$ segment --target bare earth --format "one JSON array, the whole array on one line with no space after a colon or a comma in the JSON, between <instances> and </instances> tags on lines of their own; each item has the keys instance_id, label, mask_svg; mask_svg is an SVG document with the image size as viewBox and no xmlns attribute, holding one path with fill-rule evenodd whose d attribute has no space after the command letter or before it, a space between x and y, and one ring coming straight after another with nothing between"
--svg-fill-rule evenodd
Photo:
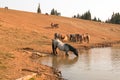
<instances>
[{"instance_id":1,"label":"bare earth","mask_svg":"<svg viewBox=\"0 0 120 80\"><path fill-rule=\"evenodd\" d=\"M34 77L35 80L59 80L59 75L58 77L56 70L55 72L53 68L43 65L39 64L33 61L31 57L32 55L31 49L32 50L48 54L50 54L52 53L51 48L51 39L53 39L53 36L55 32L65 34L78 33L80 34L85 33L89 33L91 37L90 42L89 44L85 43L79 44L81 43L65 42L77 47L75 48L84 47L93 47L103 45L107 45L107 46L120 43L120 25L110 24L103 23L90 21L78 19L70 18L55 16L41 14L26 12L0 8L0 71L1 75L0 76L0 80L14 80L20 78L24 76L30 75L34 73L37 73L37 76ZM53 29L50 26L51 22L60 24L59 25L59 28Z\"/></svg>"}]
</instances>

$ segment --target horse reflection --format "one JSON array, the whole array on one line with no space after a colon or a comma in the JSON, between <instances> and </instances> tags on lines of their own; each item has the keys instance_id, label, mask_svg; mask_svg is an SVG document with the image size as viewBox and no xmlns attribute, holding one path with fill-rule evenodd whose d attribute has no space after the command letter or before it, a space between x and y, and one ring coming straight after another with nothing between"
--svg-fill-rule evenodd
<instances>
[{"instance_id":1,"label":"horse reflection","mask_svg":"<svg viewBox=\"0 0 120 80\"><path fill-rule=\"evenodd\" d=\"M74 58L67 57L63 55L61 56L53 56L52 61L52 67L57 68L59 68L61 66L68 66L66 67L70 66L69 67L73 65L71 64L75 64L78 60L78 57L74 57Z\"/></svg>"}]
</instances>

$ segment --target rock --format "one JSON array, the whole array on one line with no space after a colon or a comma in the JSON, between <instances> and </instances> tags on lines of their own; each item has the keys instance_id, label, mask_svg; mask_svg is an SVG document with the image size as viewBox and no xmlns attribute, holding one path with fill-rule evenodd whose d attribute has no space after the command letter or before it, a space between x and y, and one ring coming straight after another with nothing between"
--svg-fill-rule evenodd
<instances>
[{"instance_id":1,"label":"rock","mask_svg":"<svg viewBox=\"0 0 120 80\"><path fill-rule=\"evenodd\" d=\"M48 54L38 52L32 52L32 53L31 57L34 58L45 57L50 55Z\"/></svg>"},{"instance_id":2,"label":"rock","mask_svg":"<svg viewBox=\"0 0 120 80\"><path fill-rule=\"evenodd\" d=\"M28 80L33 77L37 75L37 73L32 73L34 74L29 75L16 79L17 80Z\"/></svg>"}]
</instances>

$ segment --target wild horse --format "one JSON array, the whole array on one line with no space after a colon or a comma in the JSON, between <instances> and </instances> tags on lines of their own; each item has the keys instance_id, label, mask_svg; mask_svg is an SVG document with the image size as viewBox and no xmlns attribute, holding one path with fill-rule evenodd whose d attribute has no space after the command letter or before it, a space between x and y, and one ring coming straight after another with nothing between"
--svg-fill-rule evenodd
<instances>
[{"instance_id":1,"label":"wild horse","mask_svg":"<svg viewBox=\"0 0 120 80\"><path fill-rule=\"evenodd\" d=\"M55 24L51 23L51 27L54 28L59 28L59 24Z\"/></svg>"},{"instance_id":2,"label":"wild horse","mask_svg":"<svg viewBox=\"0 0 120 80\"><path fill-rule=\"evenodd\" d=\"M76 48L75 48L69 44L64 43L58 39L52 39L52 50L54 55L57 55L57 49L56 51L57 48L62 51L65 51L67 57L68 55L69 57L68 52L71 51L77 56L78 56L78 52Z\"/></svg>"}]
</instances>

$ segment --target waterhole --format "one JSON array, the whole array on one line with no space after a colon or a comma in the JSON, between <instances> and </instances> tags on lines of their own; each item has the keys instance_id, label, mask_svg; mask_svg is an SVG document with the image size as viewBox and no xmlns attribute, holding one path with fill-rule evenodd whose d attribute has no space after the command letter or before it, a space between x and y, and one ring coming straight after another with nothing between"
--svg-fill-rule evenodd
<instances>
[{"instance_id":1,"label":"waterhole","mask_svg":"<svg viewBox=\"0 0 120 80\"><path fill-rule=\"evenodd\" d=\"M87 50L79 50L79 57L77 57L73 54L71 53L70 52L69 57L63 56L65 55L56 56L42 57L38 59L37 60L38 63L46 65L59 69L62 73L62 75L65 79L70 80L120 80L120 48L116 48L109 47L105 48L95 48ZM65 53L63 52L62 52L63 54Z\"/></svg>"}]
</instances>

